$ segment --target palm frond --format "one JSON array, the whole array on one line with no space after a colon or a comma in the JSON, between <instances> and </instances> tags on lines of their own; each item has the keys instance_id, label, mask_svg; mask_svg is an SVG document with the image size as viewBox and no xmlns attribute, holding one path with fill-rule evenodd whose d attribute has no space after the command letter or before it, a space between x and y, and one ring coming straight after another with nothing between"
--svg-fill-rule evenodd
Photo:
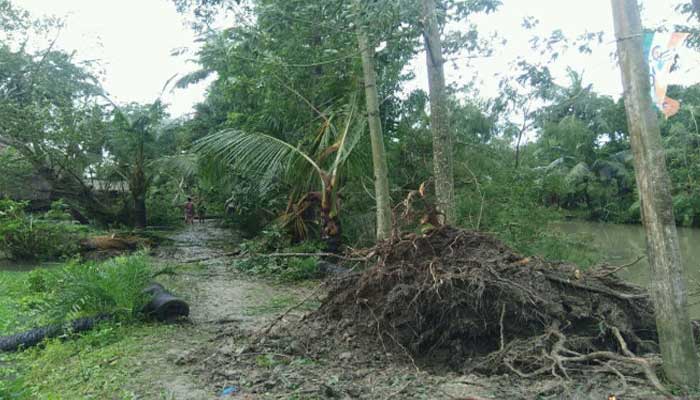
<instances>
[{"instance_id":1,"label":"palm frond","mask_svg":"<svg viewBox=\"0 0 700 400\"><path fill-rule=\"evenodd\" d=\"M167 175L177 175L186 179L189 179L195 176L199 173L198 155L191 153L185 153L169 156L161 157L150 162L148 166L156 169Z\"/></svg>"},{"instance_id":2,"label":"palm frond","mask_svg":"<svg viewBox=\"0 0 700 400\"><path fill-rule=\"evenodd\" d=\"M260 176L273 177L290 170L293 165L303 160L315 170L319 177L324 175L323 171L307 154L290 144L274 137L265 134L244 132L239 130L228 129L207 136L195 142L194 148L196 152L208 157L214 162L224 165L234 170L260 174Z\"/></svg>"},{"instance_id":3,"label":"palm frond","mask_svg":"<svg viewBox=\"0 0 700 400\"><path fill-rule=\"evenodd\" d=\"M207 69L201 69L187 74L178 79L175 83L174 88L183 89L187 88L191 85L196 84L204 80L210 76L214 71Z\"/></svg>"}]
</instances>

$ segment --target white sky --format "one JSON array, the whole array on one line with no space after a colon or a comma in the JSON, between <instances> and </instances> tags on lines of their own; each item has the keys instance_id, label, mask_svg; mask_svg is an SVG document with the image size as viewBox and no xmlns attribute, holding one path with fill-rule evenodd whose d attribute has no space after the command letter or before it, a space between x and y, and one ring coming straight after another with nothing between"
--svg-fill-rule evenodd
<instances>
[{"instance_id":1,"label":"white sky","mask_svg":"<svg viewBox=\"0 0 700 400\"><path fill-rule=\"evenodd\" d=\"M183 75L198 68L195 63L187 62L186 56L174 57L170 55L173 49L185 46L194 47L195 35L185 23L184 17L178 14L171 0L13 0L14 4L29 11L33 16L52 15L62 18L65 22L65 27L60 33L57 46L69 51L76 51L77 60L99 60L104 71L103 84L113 99L121 103L133 101L143 103L156 101L169 78L178 73ZM169 110L173 117L188 113L196 102L203 100L206 85L198 85L185 90L166 91L162 99L170 105Z\"/></svg>"},{"instance_id":2,"label":"white sky","mask_svg":"<svg viewBox=\"0 0 700 400\"><path fill-rule=\"evenodd\" d=\"M170 55L173 49L185 46L195 48L195 36L169 0L15 0L15 4L30 11L34 16L53 15L63 18L66 24L58 40L58 46L68 51L76 51L77 59L88 60L99 59L104 70L103 85L117 102L152 102L159 96L166 81L175 74L184 74L197 68L183 56L175 57ZM509 42L504 46L498 46L494 57L470 61L459 59L457 69L447 66L447 82L464 82L476 80L480 95L486 97L495 96L499 78L493 74L508 72L509 62L519 56L532 54L527 40L534 34L547 35L556 29L562 29L567 37L572 39L585 31L605 31L605 43L595 48L593 55L581 55L571 51L550 68L564 85L566 65L570 65L579 72L583 71L585 83L593 83L595 90L617 97L621 92L620 75L610 56L614 49L611 7L609 0L505 0L497 13L475 17L475 21L483 32L496 31ZM165 94L163 98L173 116L183 115L191 111L194 104L203 99L206 83ZM677 0L643 0L644 7L643 16L645 26L654 27L671 22L684 22L672 9ZM681 53L681 69L690 71L677 73L674 78L681 83L692 84L699 80L700 54L693 52ZM409 87L427 87L424 66L424 57L420 55L412 65L418 78ZM541 21L534 32L525 31L520 25L525 16L533 16Z\"/></svg>"}]
</instances>

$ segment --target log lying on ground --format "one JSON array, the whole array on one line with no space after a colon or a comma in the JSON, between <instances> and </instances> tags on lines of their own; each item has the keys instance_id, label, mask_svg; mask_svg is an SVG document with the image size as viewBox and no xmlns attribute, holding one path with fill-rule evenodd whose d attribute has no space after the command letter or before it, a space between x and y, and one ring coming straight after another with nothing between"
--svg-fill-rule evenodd
<instances>
[{"instance_id":1,"label":"log lying on ground","mask_svg":"<svg viewBox=\"0 0 700 400\"><path fill-rule=\"evenodd\" d=\"M7 336L0 337L0 351L14 351L39 344L45 339L58 337L65 334L84 332L93 328L101 322L112 319L111 315L103 315L79 318L64 324L56 324L35 328L25 332ZM189 306L185 301L174 296L158 283L153 283L143 291L151 296L151 300L143 307L144 316L163 322L170 321L189 315Z\"/></svg>"},{"instance_id":2,"label":"log lying on ground","mask_svg":"<svg viewBox=\"0 0 700 400\"><path fill-rule=\"evenodd\" d=\"M133 251L150 244L149 240L139 237L133 236L102 235L104 236L95 236L84 239L80 242L81 248L85 251L107 251L111 250L122 251Z\"/></svg>"},{"instance_id":3,"label":"log lying on ground","mask_svg":"<svg viewBox=\"0 0 700 400\"><path fill-rule=\"evenodd\" d=\"M96 326L100 322L108 320L112 317L108 315L99 315L101 316L79 318L66 324L54 324L29 330L25 332L8 336L0 337L0 351L15 351L24 348L31 347L40 343L45 339L57 337L69 332L77 333L89 330Z\"/></svg>"},{"instance_id":4,"label":"log lying on ground","mask_svg":"<svg viewBox=\"0 0 700 400\"><path fill-rule=\"evenodd\" d=\"M575 265L520 256L496 239L486 234L442 226L426 235L405 234L401 239L383 243L372 249L379 257L376 265L362 272L342 276L332 282L329 294L318 311L309 317L333 328L341 335L348 330L380 342L382 346L392 346L427 365L448 366L463 372L513 373L526 378L548 373L562 378L587 369L605 369L616 376L643 375L655 386L658 382L654 374L658 344L653 308L645 289L628 283L605 270L580 271Z\"/></svg>"},{"instance_id":5,"label":"log lying on ground","mask_svg":"<svg viewBox=\"0 0 700 400\"><path fill-rule=\"evenodd\" d=\"M146 316L163 322L172 320L183 317L189 316L189 305L183 300L174 296L161 285L157 283L153 283L143 291L151 296L151 301L144 307L143 311Z\"/></svg>"}]
</instances>

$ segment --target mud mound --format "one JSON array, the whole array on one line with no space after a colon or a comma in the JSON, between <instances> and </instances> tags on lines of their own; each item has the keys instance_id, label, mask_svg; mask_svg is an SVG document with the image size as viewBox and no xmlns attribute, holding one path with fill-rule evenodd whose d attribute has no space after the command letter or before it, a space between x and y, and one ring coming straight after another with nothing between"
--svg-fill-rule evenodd
<instances>
[{"instance_id":1,"label":"mud mound","mask_svg":"<svg viewBox=\"0 0 700 400\"><path fill-rule=\"evenodd\" d=\"M332 283L328 297L312 318L329 322L337 321L381 342L385 346L394 346L427 364L448 365L456 369L492 373L515 372L523 378L545 373L566 377L575 363L577 371L584 367L603 368L615 376L622 369L653 374L655 359L635 356L657 351L656 332L652 308L645 290L618 279L611 270L600 269L582 272L573 265L522 257L489 235L443 226L424 236L407 235L400 240L383 244L374 250L379 258L378 263L364 272L341 278Z\"/></svg>"}]
</instances>

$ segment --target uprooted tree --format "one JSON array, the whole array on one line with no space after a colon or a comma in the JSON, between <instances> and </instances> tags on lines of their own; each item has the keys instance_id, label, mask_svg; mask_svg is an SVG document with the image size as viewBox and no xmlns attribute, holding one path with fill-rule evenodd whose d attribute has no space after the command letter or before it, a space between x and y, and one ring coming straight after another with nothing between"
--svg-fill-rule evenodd
<instances>
[{"instance_id":1,"label":"uprooted tree","mask_svg":"<svg viewBox=\"0 0 700 400\"><path fill-rule=\"evenodd\" d=\"M655 372L660 363L653 305L645 289L628 283L615 275L622 267L602 266L585 271L579 270L576 265L521 256L490 235L443 226L421 235L406 232L367 251L377 262L366 271L342 276L332 281L329 295L310 319L338 328L338 334L360 334L377 341L377 345L403 352L423 365L450 366L457 371L496 374L513 373L524 379L548 376L561 379L561 389L565 391L572 378L594 372L602 372L620 380L617 387L623 392L629 378L642 377L658 390L668 394Z\"/></svg>"}]
</instances>

